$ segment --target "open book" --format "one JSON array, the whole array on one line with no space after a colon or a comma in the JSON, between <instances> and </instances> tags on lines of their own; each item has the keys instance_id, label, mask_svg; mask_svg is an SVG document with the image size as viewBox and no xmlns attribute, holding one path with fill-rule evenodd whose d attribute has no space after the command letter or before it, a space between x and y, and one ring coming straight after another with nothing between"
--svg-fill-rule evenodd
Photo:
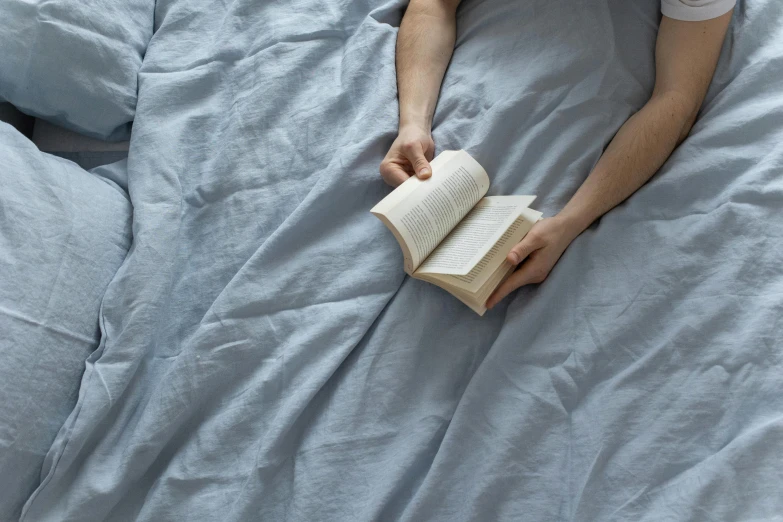
<instances>
[{"instance_id":1,"label":"open book","mask_svg":"<svg viewBox=\"0 0 783 522\"><path fill-rule=\"evenodd\" d=\"M528 208L536 196L486 196L490 183L487 173L467 152L461 151L443 151L431 162L432 176L425 181L413 176L394 190L371 210L393 233L403 252L405 272L415 278L435 284L452 294L480 315L486 311L485 303L494 290L512 273L515 267L505 259L507 254L541 217L541 213Z\"/></svg>"}]
</instances>

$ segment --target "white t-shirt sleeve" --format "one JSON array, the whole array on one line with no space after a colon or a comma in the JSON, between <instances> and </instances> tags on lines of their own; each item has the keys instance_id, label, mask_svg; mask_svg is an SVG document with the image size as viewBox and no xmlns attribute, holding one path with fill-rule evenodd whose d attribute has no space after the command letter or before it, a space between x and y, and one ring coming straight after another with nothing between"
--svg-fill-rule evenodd
<instances>
[{"instance_id":1,"label":"white t-shirt sleeve","mask_svg":"<svg viewBox=\"0 0 783 522\"><path fill-rule=\"evenodd\" d=\"M663 15L675 19L685 21L700 21L712 19L720 16L728 12L734 8L736 0L661 0L661 10Z\"/></svg>"}]
</instances>

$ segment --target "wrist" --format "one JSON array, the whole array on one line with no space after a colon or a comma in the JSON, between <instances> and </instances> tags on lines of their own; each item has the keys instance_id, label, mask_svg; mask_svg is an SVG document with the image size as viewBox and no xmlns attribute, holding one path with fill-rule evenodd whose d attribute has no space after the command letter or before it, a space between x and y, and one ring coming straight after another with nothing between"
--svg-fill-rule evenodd
<instances>
[{"instance_id":1,"label":"wrist","mask_svg":"<svg viewBox=\"0 0 783 522\"><path fill-rule=\"evenodd\" d=\"M428 115L426 113L410 111L402 111L401 109L399 121L399 129L402 130L403 128L410 127L416 128L424 131L429 134L431 132L432 118Z\"/></svg>"},{"instance_id":2,"label":"wrist","mask_svg":"<svg viewBox=\"0 0 783 522\"><path fill-rule=\"evenodd\" d=\"M592 222L590 218L577 211L571 211L566 208L552 218L559 222L566 234L572 240L579 236L583 231L589 227Z\"/></svg>"}]
</instances>

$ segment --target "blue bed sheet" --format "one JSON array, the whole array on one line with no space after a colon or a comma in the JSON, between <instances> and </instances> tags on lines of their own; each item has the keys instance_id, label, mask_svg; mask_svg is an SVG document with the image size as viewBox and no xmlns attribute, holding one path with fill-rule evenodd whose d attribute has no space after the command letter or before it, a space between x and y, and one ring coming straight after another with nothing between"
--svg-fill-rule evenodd
<instances>
[{"instance_id":1,"label":"blue bed sheet","mask_svg":"<svg viewBox=\"0 0 783 522\"><path fill-rule=\"evenodd\" d=\"M740 1L708 97L691 135L647 185L576 239L543 285L525 288L481 319L442 290L404 277L396 241L368 212L387 192L377 168L396 133L397 113L394 63L395 36L404 6L401 0L255 2L157 0L156 29L140 72L138 105L128 161L128 187L133 207L133 247L102 301L102 343L88 361L79 402L47 456L41 485L27 503L23 520L293 520L702 520L773 519L783 513L783 362L781 358L783 154L783 54L783 5L777 0ZM465 148L490 172L493 194L539 194L538 208L551 216L570 198L621 124L646 101L654 83L653 51L659 18L656 1L551 1L466 0L459 9L457 46L443 86L433 131L438 150Z\"/></svg>"}]
</instances>

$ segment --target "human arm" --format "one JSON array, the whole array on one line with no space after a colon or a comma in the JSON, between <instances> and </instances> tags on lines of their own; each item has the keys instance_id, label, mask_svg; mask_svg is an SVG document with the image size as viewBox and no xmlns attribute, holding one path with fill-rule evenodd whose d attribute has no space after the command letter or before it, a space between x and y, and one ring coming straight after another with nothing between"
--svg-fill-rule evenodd
<instances>
[{"instance_id":1,"label":"human arm","mask_svg":"<svg viewBox=\"0 0 783 522\"><path fill-rule=\"evenodd\" d=\"M731 12L710 20L689 22L663 17L656 42L656 81L651 99L621 127L588 177L565 207L555 216L538 222L507 256L510 262L521 265L490 297L486 305L490 308L512 291L524 285L543 281L571 242L597 219L623 201L650 179L688 134L695 120L713 76L731 16Z\"/></svg>"},{"instance_id":2,"label":"human arm","mask_svg":"<svg viewBox=\"0 0 783 522\"><path fill-rule=\"evenodd\" d=\"M431 135L432 120L441 84L453 51L456 35L456 11L459 0L411 0L403 18L398 34L396 49L396 64L399 105L399 126L398 135L380 166L381 175L388 184L396 186L415 174L424 179L431 175L430 161L434 155L435 147Z\"/></svg>"}]
</instances>

